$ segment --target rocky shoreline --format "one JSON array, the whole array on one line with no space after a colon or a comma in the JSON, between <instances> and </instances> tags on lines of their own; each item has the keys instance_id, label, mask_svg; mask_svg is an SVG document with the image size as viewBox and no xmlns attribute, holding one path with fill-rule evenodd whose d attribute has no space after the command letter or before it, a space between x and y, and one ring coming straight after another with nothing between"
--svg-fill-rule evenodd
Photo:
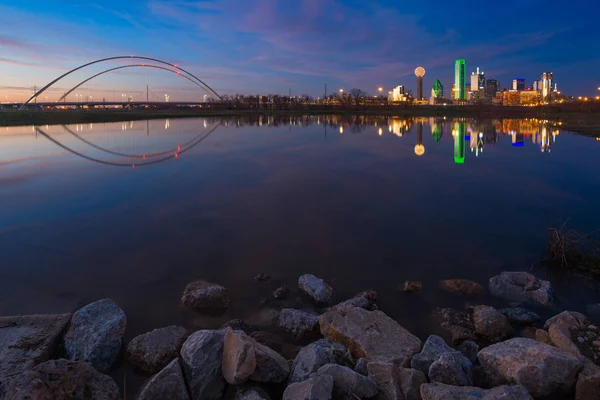
<instances>
[{"instance_id":1,"label":"rocky shoreline","mask_svg":"<svg viewBox=\"0 0 600 400\"><path fill-rule=\"evenodd\" d=\"M105 299L91 303L72 314L0 317L0 399L123 399L115 380L108 376L120 354L139 373L149 377L136 398L147 400L170 399L236 399L240 400L283 399L287 400L376 399L434 400L439 399L600 399L600 329L579 312L564 311L543 322L526 306L548 307L554 302L551 284L526 272L504 272L490 279L487 289L492 295L510 302L511 307L500 310L481 303L462 309L439 309L435 312L446 337L431 335L423 342L377 307L377 292L369 290L338 304L330 305L335 289L321 278L308 274L298 278L298 288L313 306L296 308L269 306L270 302L287 298L291 290L283 285L275 291L258 318L230 321L220 328L192 331L180 326L163 327L137 336L128 343L122 343L127 324L126 314L113 300ZM220 313L231 304L226 287L205 281L194 281L183 290L182 303L199 313ZM442 290L468 296L474 300L487 290L478 283L461 279L452 279L439 282ZM419 282L405 282L404 290L417 297L422 286ZM267 274L259 274L255 281L270 280Z\"/></svg>"}]
</instances>

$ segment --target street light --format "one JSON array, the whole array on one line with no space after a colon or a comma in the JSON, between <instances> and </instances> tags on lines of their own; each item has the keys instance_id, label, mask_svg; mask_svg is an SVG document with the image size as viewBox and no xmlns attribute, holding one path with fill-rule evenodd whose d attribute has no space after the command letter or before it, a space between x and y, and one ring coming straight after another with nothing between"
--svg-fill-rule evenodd
<instances>
[{"instance_id":1,"label":"street light","mask_svg":"<svg viewBox=\"0 0 600 400\"><path fill-rule=\"evenodd\" d=\"M339 91L342 95L344 91L344 90L342 87L340 90L339 88Z\"/></svg>"}]
</instances>

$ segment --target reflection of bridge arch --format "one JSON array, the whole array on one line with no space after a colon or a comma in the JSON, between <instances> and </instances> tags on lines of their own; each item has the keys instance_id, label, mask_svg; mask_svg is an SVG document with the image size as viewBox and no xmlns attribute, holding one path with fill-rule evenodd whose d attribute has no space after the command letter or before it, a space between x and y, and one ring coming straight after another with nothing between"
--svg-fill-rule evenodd
<instances>
[{"instance_id":1,"label":"reflection of bridge arch","mask_svg":"<svg viewBox=\"0 0 600 400\"><path fill-rule=\"evenodd\" d=\"M193 79L203 86L203 88L220 99L222 98L213 89L200 79L193 74L175 64L170 63L159 59L148 57L130 55L132 56L119 56L109 57L92 61L77 67L67 72L53 80L31 96L26 102L22 104L19 110L21 110L25 107L32 101L56 83L71 74L79 70L92 65L108 61L126 59L146 60L166 65L179 70Z\"/></svg>"}]
</instances>

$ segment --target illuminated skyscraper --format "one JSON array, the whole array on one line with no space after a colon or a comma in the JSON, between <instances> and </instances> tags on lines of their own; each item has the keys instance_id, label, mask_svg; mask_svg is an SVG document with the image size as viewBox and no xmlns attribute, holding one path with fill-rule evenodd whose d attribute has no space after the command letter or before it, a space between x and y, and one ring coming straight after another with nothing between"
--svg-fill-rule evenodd
<instances>
[{"instance_id":1,"label":"illuminated skyscraper","mask_svg":"<svg viewBox=\"0 0 600 400\"><path fill-rule=\"evenodd\" d=\"M551 94L553 90L553 74L554 73L551 72L547 73L542 73L541 78L541 86L540 91L541 89L541 97L542 101L547 102L551 101Z\"/></svg>"},{"instance_id":2,"label":"illuminated skyscraper","mask_svg":"<svg viewBox=\"0 0 600 400\"><path fill-rule=\"evenodd\" d=\"M438 98L443 98L444 94L444 90L443 86L439 80L437 78L432 87L431 97Z\"/></svg>"},{"instance_id":3,"label":"illuminated skyscraper","mask_svg":"<svg viewBox=\"0 0 600 400\"><path fill-rule=\"evenodd\" d=\"M415 69L415 74L417 78L417 97L416 95L417 100L421 100L423 97L423 77L425 74L425 69L421 66L420 66Z\"/></svg>"},{"instance_id":4,"label":"illuminated skyscraper","mask_svg":"<svg viewBox=\"0 0 600 400\"><path fill-rule=\"evenodd\" d=\"M465 147L466 147L465 143L466 123L464 122L456 122L453 130L454 148L454 162L457 164L464 164L465 156Z\"/></svg>"},{"instance_id":5,"label":"illuminated skyscraper","mask_svg":"<svg viewBox=\"0 0 600 400\"><path fill-rule=\"evenodd\" d=\"M525 90L525 79L519 78L513 80L513 85L512 89L515 90L521 91Z\"/></svg>"},{"instance_id":6,"label":"illuminated skyscraper","mask_svg":"<svg viewBox=\"0 0 600 400\"><path fill-rule=\"evenodd\" d=\"M457 59L455 62L455 86L453 96L454 100L466 100L466 90L465 86L466 80L466 63L464 59Z\"/></svg>"},{"instance_id":7,"label":"illuminated skyscraper","mask_svg":"<svg viewBox=\"0 0 600 400\"><path fill-rule=\"evenodd\" d=\"M472 73L471 76L471 82L470 91L474 92L480 90L485 89L485 75L483 71L480 71L479 67L477 67L477 71Z\"/></svg>"}]
</instances>

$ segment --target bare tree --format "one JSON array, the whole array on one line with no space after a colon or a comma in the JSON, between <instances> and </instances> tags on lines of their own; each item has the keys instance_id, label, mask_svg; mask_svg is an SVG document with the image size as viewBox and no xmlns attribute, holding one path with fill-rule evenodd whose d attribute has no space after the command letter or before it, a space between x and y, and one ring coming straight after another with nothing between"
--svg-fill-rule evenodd
<instances>
[{"instance_id":1,"label":"bare tree","mask_svg":"<svg viewBox=\"0 0 600 400\"><path fill-rule=\"evenodd\" d=\"M354 99L355 102L357 106L359 105L360 101L365 99L367 95L367 93L362 90L357 88L354 88L350 90L350 94Z\"/></svg>"}]
</instances>

